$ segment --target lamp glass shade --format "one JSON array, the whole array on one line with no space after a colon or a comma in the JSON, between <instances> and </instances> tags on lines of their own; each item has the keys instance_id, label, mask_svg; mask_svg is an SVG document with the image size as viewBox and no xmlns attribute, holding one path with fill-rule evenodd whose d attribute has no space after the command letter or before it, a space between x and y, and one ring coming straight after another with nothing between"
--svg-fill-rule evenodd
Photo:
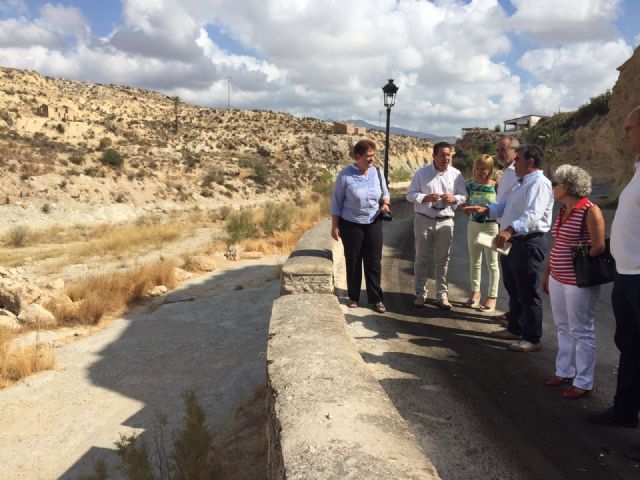
<instances>
[{"instance_id":1,"label":"lamp glass shade","mask_svg":"<svg viewBox=\"0 0 640 480\"><path fill-rule=\"evenodd\" d=\"M384 96L384 103L385 107L390 108L395 104L395 100L396 94L399 88L398 86L394 84L394 79L389 79L387 84L384 86L382 88Z\"/></svg>"}]
</instances>

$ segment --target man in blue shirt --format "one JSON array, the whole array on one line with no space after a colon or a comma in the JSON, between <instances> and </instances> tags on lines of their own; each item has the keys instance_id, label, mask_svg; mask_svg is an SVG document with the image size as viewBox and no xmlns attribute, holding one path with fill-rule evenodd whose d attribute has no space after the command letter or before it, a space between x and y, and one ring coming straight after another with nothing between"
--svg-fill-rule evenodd
<instances>
[{"instance_id":1,"label":"man in blue shirt","mask_svg":"<svg viewBox=\"0 0 640 480\"><path fill-rule=\"evenodd\" d=\"M544 264L546 245L544 234L550 230L552 218L553 196L551 183L542 172L543 152L536 146L518 147L515 162L515 170L519 181L506 200L485 207L479 206L465 207L465 212L488 214L490 218L501 218L500 226L502 230L495 238L496 248L503 248L510 242L511 248L503 264L514 286L509 292L509 311L507 328L494 333L495 338L519 340L508 346L510 350L521 352L532 352L542 349L540 341L542 334L542 303L539 291L540 279Z\"/></svg>"}]
</instances>

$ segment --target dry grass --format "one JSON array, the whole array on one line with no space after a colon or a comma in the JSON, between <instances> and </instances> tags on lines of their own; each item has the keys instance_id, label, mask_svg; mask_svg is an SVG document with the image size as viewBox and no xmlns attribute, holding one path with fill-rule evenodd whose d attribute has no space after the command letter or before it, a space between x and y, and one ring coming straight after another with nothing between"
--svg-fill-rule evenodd
<instances>
[{"instance_id":1,"label":"dry grass","mask_svg":"<svg viewBox=\"0 0 640 480\"><path fill-rule=\"evenodd\" d=\"M40 371L53 369L55 365L55 361L54 357L48 348L33 346L17 349L9 349L9 343L16 337L15 333L7 329L0 327L0 388L6 387L16 382L21 379Z\"/></svg>"},{"instance_id":2,"label":"dry grass","mask_svg":"<svg viewBox=\"0 0 640 480\"><path fill-rule=\"evenodd\" d=\"M76 226L66 230L56 226L45 230L28 230L23 248L0 248L0 265L7 267L21 266L27 262L36 261L52 258L60 258L60 264L81 263L88 258L96 256L111 256L122 257L134 251L148 251L155 250L178 239L199 227L199 223L183 223L173 222L169 223L150 224L104 225L91 228ZM7 237L5 244L10 245Z\"/></svg>"},{"instance_id":3,"label":"dry grass","mask_svg":"<svg viewBox=\"0 0 640 480\"><path fill-rule=\"evenodd\" d=\"M91 277L81 281L70 284L67 288L67 295L73 300L75 304L51 304L46 306L56 317L60 325L89 324L96 324L104 316L122 311L126 306L144 297L151 288L158 285L163 285L170 289L176 288L178 282L175 275L175 263L168 261L161 261L156 263L140 266L125 272L110 273Z\"/></svg>"},{"instance_id":4,"label":"dry grass","mask_svg":"<svg viewBox=\"0 0 640 480\"><path fill-rule=\"evenodd\" d=\"M266 255L273 254L281 254L290 252L295 246L300 237L315 225L319 221L326 218L328 210L327 200L314 194L312 194L307 201L303 203L303 206L297 207L293 210L293 222L289 230L276 232L268 236L247 239L239 243L248 251L259 251ZM261 218L262 212L258 212L257 217Z\"/></svg>"}]
</instances>

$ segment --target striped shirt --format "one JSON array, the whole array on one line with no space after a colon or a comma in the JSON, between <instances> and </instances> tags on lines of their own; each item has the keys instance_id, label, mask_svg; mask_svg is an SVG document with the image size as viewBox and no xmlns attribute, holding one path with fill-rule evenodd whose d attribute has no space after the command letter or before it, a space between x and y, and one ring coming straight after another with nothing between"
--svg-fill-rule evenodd
<instances>
[{"instance_id":1,"label":"striped shirt","mask_svg":"<svg viewBox=\"0 0 640 480\"><path fill-rule=\"evenodd\" d=\"M571 248L578 246L581 240L583 244L591 244L590 238L586 228L580 239L580 230L583 217L587 208L593 204L584 196L574 207L566 220L562 223L562 219L567 207L562 207L551 230L554 242L550 255L550 274L557 281L563 284L570 285L576 285L575 273L573 265Z\"/></svg>"}]
</instances>

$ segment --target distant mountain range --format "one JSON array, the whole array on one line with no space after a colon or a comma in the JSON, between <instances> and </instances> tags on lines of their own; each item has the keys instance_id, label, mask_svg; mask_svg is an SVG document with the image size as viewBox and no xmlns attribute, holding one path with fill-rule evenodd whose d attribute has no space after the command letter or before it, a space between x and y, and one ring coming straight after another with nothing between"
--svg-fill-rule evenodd
<instances>
[{"instance_id":1,"label":"distant mountain range","mask_svg":"<svg viewBox=\"0 0 640 480\"><path fill-rule=\"evenodd\" d=\"M393 135L403 135L425 139L431 142L436 143L441 141L445 141L454 144L458 138L454 136L439 136L434 134L409 130L396 127L390 127L390 133ZM379 127L378 125L372 124L363 120L356 120L352 119L344 121L345 123L349 123L359 127L364 127L371 130L385 131L385 127Z\"/></svg>"}]
</instances>

